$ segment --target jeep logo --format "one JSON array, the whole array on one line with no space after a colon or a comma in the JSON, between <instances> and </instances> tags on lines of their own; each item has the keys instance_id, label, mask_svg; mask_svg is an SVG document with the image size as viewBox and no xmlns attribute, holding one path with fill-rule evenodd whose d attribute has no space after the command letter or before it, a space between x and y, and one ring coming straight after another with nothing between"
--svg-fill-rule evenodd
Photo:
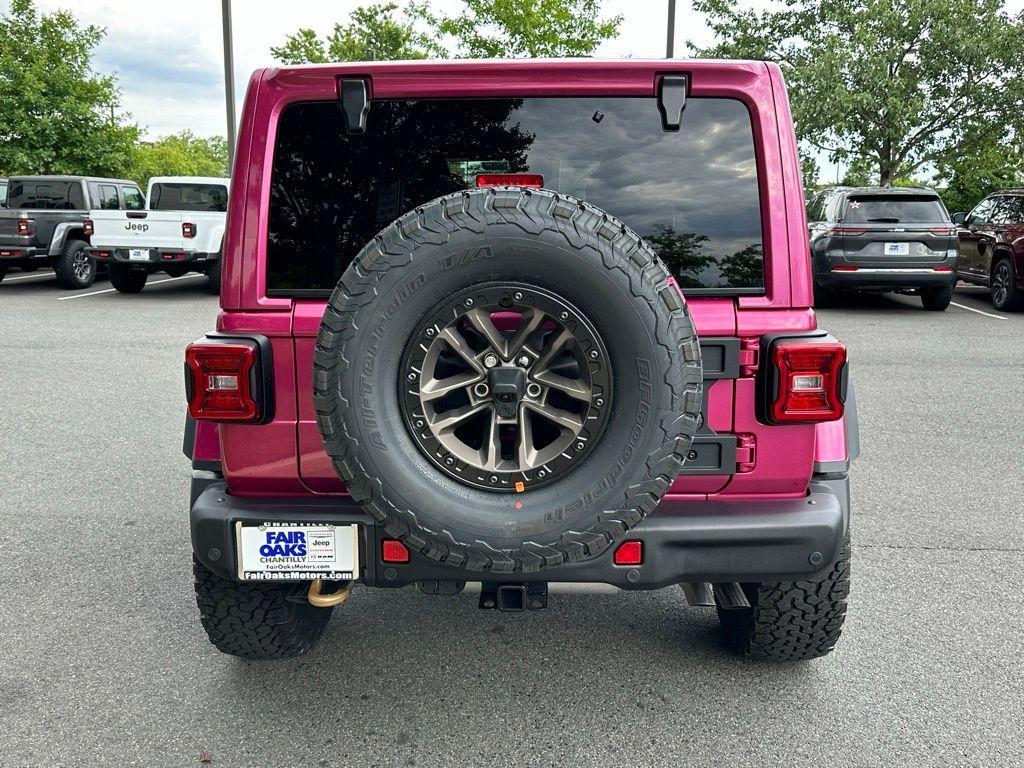
<instances>
[{"instance_id":1,"label":"jeep logo","mask_svg":"<svg viewBox=\"0 0 1024 768\"><path fill-rule=\"evenodd\" d=\"M127 222L125 226L125 230L127 231L144 232L148 231L149 227L148 224L136 224L131 222Z\"/></svg>"}]
</instances>

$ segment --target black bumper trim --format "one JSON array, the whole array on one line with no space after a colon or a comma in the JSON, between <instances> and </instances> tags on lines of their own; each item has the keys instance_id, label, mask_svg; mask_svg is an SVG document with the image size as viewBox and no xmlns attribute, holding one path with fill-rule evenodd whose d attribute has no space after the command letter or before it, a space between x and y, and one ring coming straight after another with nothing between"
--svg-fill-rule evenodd
<instances>
[{"instance_id":1,"label":"black bumper trim","mask_svg":"<svg viewBox=\"0 0 1024 768\"><path fill-rule=\"evenodd\" d=\"M798 499L697 502L667 499L627 537L644 543L644 563L639 566L614 566L611 550L595 558L533 573L500 574L502 582L578 582L605 583L625 589L654 589L684 582L771 582L813 578L831 567L841 548L849 523L849 489L847 477L812 480L809 495ZM379 562L380 543L386 536L382 529L348 497L242 498L229 495L223 482L202 478L208 482L196 496L190 514L193 549L200 562L224 578L236 579L234 522L239 521L255 523L267 521L354 523L361 524L361 581L369 586L400 587L419 581L459 582L493 579L494 575L446 567L412 552L409 564L387 565Z\"/></svg>"}]
</instances>

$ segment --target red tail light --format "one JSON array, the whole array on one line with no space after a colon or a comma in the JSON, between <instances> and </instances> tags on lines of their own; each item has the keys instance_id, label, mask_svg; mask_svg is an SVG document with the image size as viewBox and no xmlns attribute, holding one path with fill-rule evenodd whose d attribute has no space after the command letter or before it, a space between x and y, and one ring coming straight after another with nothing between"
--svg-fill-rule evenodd
<instances>
[{"instance_id":1,"label":"red tail light","mask_svg":"<svg viewBox=\"0 0 1024 768\"><path fill-rule=\"evenodd\" d=\"M516 187L539 188L543 186L544 180L542 174L516 173L510 173L508 174L482 174L477 176L477 187L516 186Z\"/></svg>"},{"instance_id":2,"label":"red tail light","mask_svg":"<svg viewBox=\"0 0 1024 768\"><path fill-rule=\"evenodd\" d=\"M845 347L837 341L823 339L789 339L776 342L770 352L775 374L769 401L768 417L775 423L797 423L834 421L842 417L844 411L843 394L844 367L847 359Z\"/></svg>"},{"instance_id":3,"label":"red tail light","mask_svg":"<svg viewBox=\"0 0 1024 768\"><path fill-rule=\"evenodd\" d=\"M855 266L837 266L833 267L831 271L836 272L853 272L858 271L859 268Z\"/></svg>"},{"instance_id":4,"label":"red tail light","mask_svg":"<svg viewBox=\"0 0 1024 768\"><path fill-rule=\"evenodd\" d=\"M866 228L842 227L837 227L832 229L827 233L831 234L857 236L864 234L867 231Z\"/></svg>"},{"instance_id":5,"label":"red tail light","mask_svg":"<svg viewBox=\"0 0 1024 768\"><path fill-rule=\"evenodd\" d=\"M255 342L233 340L229 342L195 342L186 348L186 384L189 412L194 419L235 422L252 422L260 419L260 404L254 392L255 372L258 360L258 348Z\"/></svg>"},{"instance_id":6,"label":"red tail light","mask_svg":"<svg viewBox=\"0 0 1024 768\"><path fill-rule=\"evenodd\" d=\"M34 221L30 219L19 219L17 223L17 234L21 236L27 236L32 234L34 229Z\"/></svg>"},{"instance_id":7,"label":"red tail light","mask_svg":"<svg viewBox=\"0 0 1024 768\"><path fill-rule=\"evenodd\" d=\"M938 267L932 267L933 271L940 272L952 272L954 268L947 266L940 266Z\"/></svg>"},{"instance_id":8,"label":"red tail light","mask_svg":"<svg viewBox=\"0 0 1024 768\"><path fill-rule=\"evenodd\" d=\"M643 561L643 545L641 541L635 540L629 540L621 543L615 551L613 557L613 561L615 565L640 565Z\"/></svg>"},{"instance_id":9,"label":"red tail light","mask_svg":"<svg viewBox=\"0 0 1024 768\"><path fill-rule=\"evenodd\" d=\"M94 232L94 222L90 219L86 219L83 223L83 231L86 236L91 236Z\"/></svg>"},{"instance_id":10,"label":"red tail light","mask_svg":"<svg viewBox=\"0 0 1024 768\"><path fill-rule=\"evenodd\" d=\"M930 229L930 233L934 235L943 236L951 236L957 234L957 229L954 227L943 227L939 228L934 228Z\"/></svg>"},{"instance_id":11,"label":"red tail light","mask_svg":"<svg viewBox=\"0 0 1024 768\"><path fill-rule=\"evenodd\" d=\"M194 238L196 235L196 226L194 223L184 222L182 224L182 236L186 238Z\"/></svg>"},{"instance_id":12,"label":"red tail light","mask_svg":"<svg viewBox=\"0 0 1024 768\"><path fill-rule=\"evenodd\" d=\"M400 541L392 539L386 539L382 541L382 561L386 563L408 563L410 559L410 553L406 546Z\"/></svg>"}]
</instances>

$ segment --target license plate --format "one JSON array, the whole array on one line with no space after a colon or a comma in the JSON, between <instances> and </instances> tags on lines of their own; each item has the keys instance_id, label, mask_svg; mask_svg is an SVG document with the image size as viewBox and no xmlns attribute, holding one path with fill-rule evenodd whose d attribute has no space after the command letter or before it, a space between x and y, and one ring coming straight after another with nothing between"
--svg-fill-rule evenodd
<instances>
[{"instance_id":1,"label":"license plate","mask_svg":"<svg viewBox=\"0 0 1024 768\"><path fill-rule=\"evenodd\" d=\"M149 249L129 249L128 254L130 261L150 261L150 253Z\"/></svg>"},{"instance_id":2,"label":"license plate","mask_svg":"<svg viewBox=\"0 0 1024 768\"><path fill-rule=\"evenodd\" d=\"M247 525L237 521L236 528L239 578L243 580L354 580L358 572L358 526L311 523L287 523L271 522Z\"/></svg>"},{"instance_id":3,"label":"license plate","mask_svg":"<svg viewBox=\"0 0 1024 768\"><path fill-rule=\"evenodd\" d=\"M909 243L901 242L895 243L884 243L884 251L885 255L904 256L909 255Z\"/></svg>"}]
</instances>

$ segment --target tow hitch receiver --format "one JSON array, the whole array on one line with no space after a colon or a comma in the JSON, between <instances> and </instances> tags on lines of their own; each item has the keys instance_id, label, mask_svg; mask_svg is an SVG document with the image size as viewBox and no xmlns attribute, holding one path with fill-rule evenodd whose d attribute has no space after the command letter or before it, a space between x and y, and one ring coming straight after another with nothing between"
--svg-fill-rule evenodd
<instances>
[{"instance_id":1,"label":"tow hitch receiver","mask_svg":"<svg viewBox=\"0 0 1024 768\"><path fill-rule=\"evenodd\" d=\"M526 583L508 583L482 582L479 603L479 609L496 610L506 612L520 612L526 610L539 610L547 607L548 587L546 582Z\"/></svg>"}]
</instances>

